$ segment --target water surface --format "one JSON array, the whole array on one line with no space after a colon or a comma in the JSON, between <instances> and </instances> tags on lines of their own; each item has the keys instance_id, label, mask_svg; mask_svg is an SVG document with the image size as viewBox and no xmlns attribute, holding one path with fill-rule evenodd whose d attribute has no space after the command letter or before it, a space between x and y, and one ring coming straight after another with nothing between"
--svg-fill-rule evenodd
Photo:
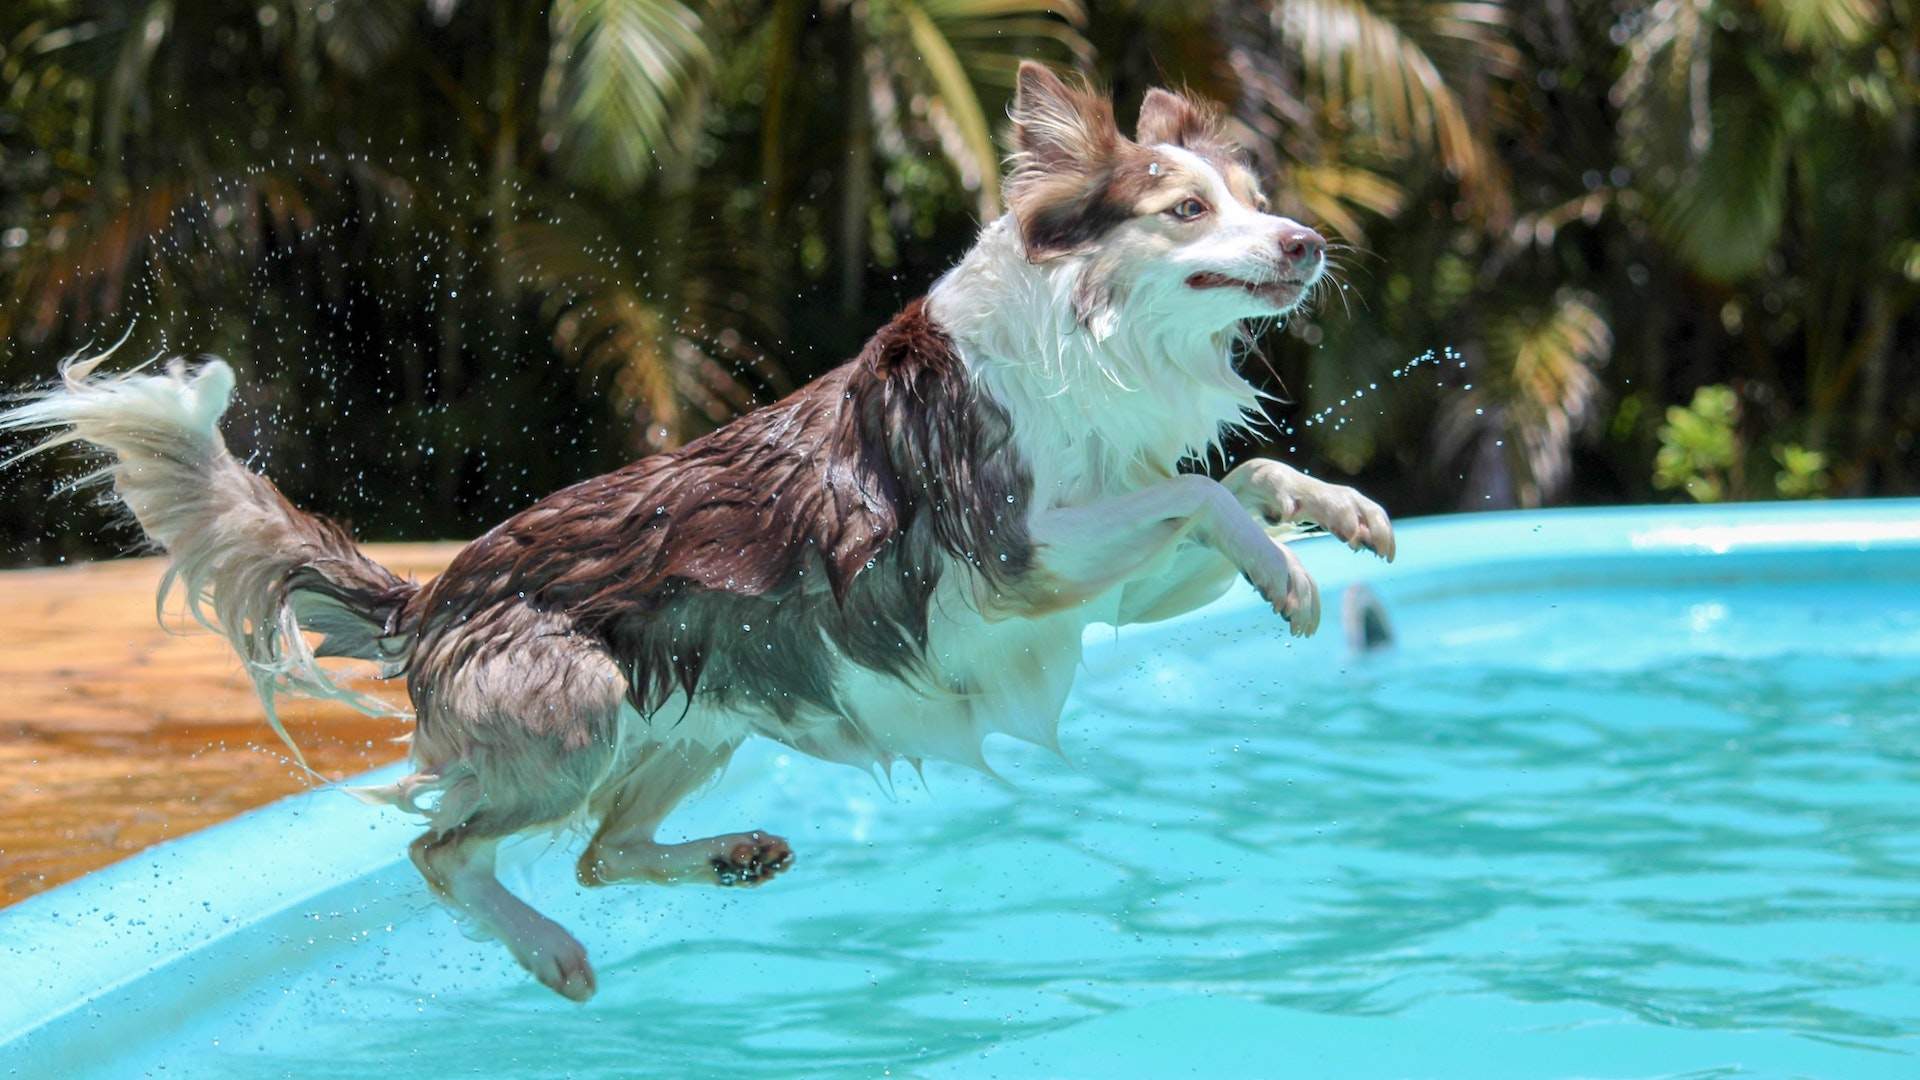
<instances>
[{"instance_id":1,"label":"water surface","mask_svg":"<svg viewBox=\"0 0 1920 1080\"><path fill-rule=\"evenodd\" d=\"M1005 783L946 768L899 772L892 793L858 774L759 746L670 826L692 833L761 825L786 834L800 853L796 871L761 891L575 888L565 845L523 845L505 880L576 930L597 960L600 996L576 1008L524 979L499 948L464 940L402 865L325 895L212 954L176 1001L141 1000L155 1034L131 1059L193 1075L758 1076L1920 1076L1920 558L1881 554L1756 562L1713 575L1607 562L1505 585L1490 574L1390 579L1379 585L1401 642L1390 652L1352 659L1328 635L1297 646L1271 617L1243 608L1097 647L1062 724L1065 759L1013 743L992 750Z\"/></svg>"}]
</instances>

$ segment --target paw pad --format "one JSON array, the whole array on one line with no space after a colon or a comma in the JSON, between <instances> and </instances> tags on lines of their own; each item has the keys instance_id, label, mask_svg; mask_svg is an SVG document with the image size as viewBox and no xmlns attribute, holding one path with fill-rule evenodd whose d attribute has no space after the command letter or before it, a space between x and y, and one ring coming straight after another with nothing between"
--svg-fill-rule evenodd
<instances>
[{"instance_id":1,"label":"paw pad","mask_svg":"<svg viewBox=\"0 0 1920 1080\"><path fill-rule=\"evenodd\" d=\"M768 880L792 866L794 855L788 843L781 837L752 833L738 838L710 861L718 884L725 886L753 886Z\"/></svg>"}]
</instances>

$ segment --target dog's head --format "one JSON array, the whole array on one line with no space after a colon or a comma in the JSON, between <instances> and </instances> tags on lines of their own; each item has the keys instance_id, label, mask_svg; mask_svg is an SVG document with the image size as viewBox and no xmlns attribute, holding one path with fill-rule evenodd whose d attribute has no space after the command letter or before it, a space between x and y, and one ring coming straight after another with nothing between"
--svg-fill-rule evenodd
<instances>
[{"instance_id":1,"label":"dog's head","mask_svg":"<svg viewBox=\"0 0 1920 1080\"><path fill-rule=\"evenodd\" d=\"M1324 273L1325 241L1312 229L1273 213L1240 151L1222 136L1216 109L1162 88L1149 92L1142 106L1133 141L1120 134L1109 101L1083 88L1068 86L1041 64L1022 63L1012 112L1017 150L1005 188L1027 258L1038 265L1077 256L1080 263L1073 300L1082 323L1099 336L1121 321L1176 321L1211 332L1228 328L1242 320L1284 315L1298 306Z\"/></svg>"}]
</instances>

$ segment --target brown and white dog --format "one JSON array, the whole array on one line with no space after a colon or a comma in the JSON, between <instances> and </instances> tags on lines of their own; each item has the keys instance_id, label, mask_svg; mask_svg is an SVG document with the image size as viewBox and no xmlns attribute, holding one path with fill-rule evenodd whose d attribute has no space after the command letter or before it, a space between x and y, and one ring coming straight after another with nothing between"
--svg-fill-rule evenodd
<instances>
[{"instance_id":1,"label":"brown and white dog","mask_svg":"<svg viewBox=\"0 0 1920 1080\"><path fill-rule=\"evenodd\" d=\"M760 830L669 844L655 839L660 821L756 734L824 759L870 768L930 758L980 765L982 738L996 731L1051 746L1088 624L1150 622L1208 603L1243 574L1300 635L1320 621L1317 588L1279 538L1308 521L1391 559L1391 524L1373 501L1270 460L1246 461L1221 481L1177 470L1257 412L1257 392L1234 370L1248 321L1284 316L1322 279L1325 246L1315 231L1269 213L1256 181L1205 106L1161 89L1147 95L1133 141L1119 134L1108 102L1030 63L1019 70L1008 214L986 226L965 259L875 335L859 356L787 398L693 443L555 493L475 540L430 584L406 582L363 556L342 528L298 510L229 454L217 429L235 380L221 361L159 374L94 375L100 357L66 366L62 385L0 415L0 428L66 428L36 449L82 440L115 455L100 473L170 559L194 612L236 646L273 719L273 696L289 692L383 708L335 683L316 657L362 657L405 679L415 712L411 777L367 794L429 818L410 854L432 890L558 993L584 1001L596 986L583 946L496 881L493 854L503 837L586 820L595 831L578 865L579 880L757 885L792 865L787 842Z\"/></svg>"}]
</instances>

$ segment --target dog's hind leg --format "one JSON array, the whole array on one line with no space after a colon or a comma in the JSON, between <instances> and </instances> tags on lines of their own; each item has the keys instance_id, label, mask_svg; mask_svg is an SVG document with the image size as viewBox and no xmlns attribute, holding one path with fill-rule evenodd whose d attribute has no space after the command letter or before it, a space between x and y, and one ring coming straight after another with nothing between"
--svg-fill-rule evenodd
<instances>
[{"instance_id":1,"label":"dog's hind leg","mask_svg":"<svg viewBox=\"0 0 1920 1080\"><path fill-rule=\"evenodd\" d=\"M428 832L410 845L410 857L435 893L482 931L504 943L521 965L547 987L575 1001L585 1001L596 992L596 980L584 948L567 930L509 892L495 877L495 853L499 840L458 828L444 833Z\"/></svg>"},{"instance_id":2,"label":"dog's hind leg","mask_svg":"<svg viewBox=\"0 0 1920 1080\"><path fill-rule=\"evenodd\" d=\"M790 867L794 857L786 840L762 831L734 833L671 844L659 843L655 838L659 825L675 806L723 768L737 744L730 742L717 746L678 742L649 746L622 779L607 786L607 793L594 801L602 820L594 837L578 862L579 881L590 886L632 881L744 886L760 885Z\"/></svg>"},{"instance_id":3,"label":"dog's hind leg","mask_svg":"<svg viewBox=\"0 0 1920 1080\"><path fill-rule=\"evenodd\" d=\"M438 778L443 795L431 811L434 827L410 846L413 861L434 892L475 928L503 942L520 964L549 988L580 1002L594 994L595 982L584 948L564 929L509 892L494 877L495 850L499 841L518 833L561 826L579 816L613 768L620 739L625 680L595 641L572 634L554 617L524 609L506 609L427 642L412 658L412 689L419 717L413 747L417 770ZM492 634L480 649L460 632Z\"/></svg>"}]
</instances>

